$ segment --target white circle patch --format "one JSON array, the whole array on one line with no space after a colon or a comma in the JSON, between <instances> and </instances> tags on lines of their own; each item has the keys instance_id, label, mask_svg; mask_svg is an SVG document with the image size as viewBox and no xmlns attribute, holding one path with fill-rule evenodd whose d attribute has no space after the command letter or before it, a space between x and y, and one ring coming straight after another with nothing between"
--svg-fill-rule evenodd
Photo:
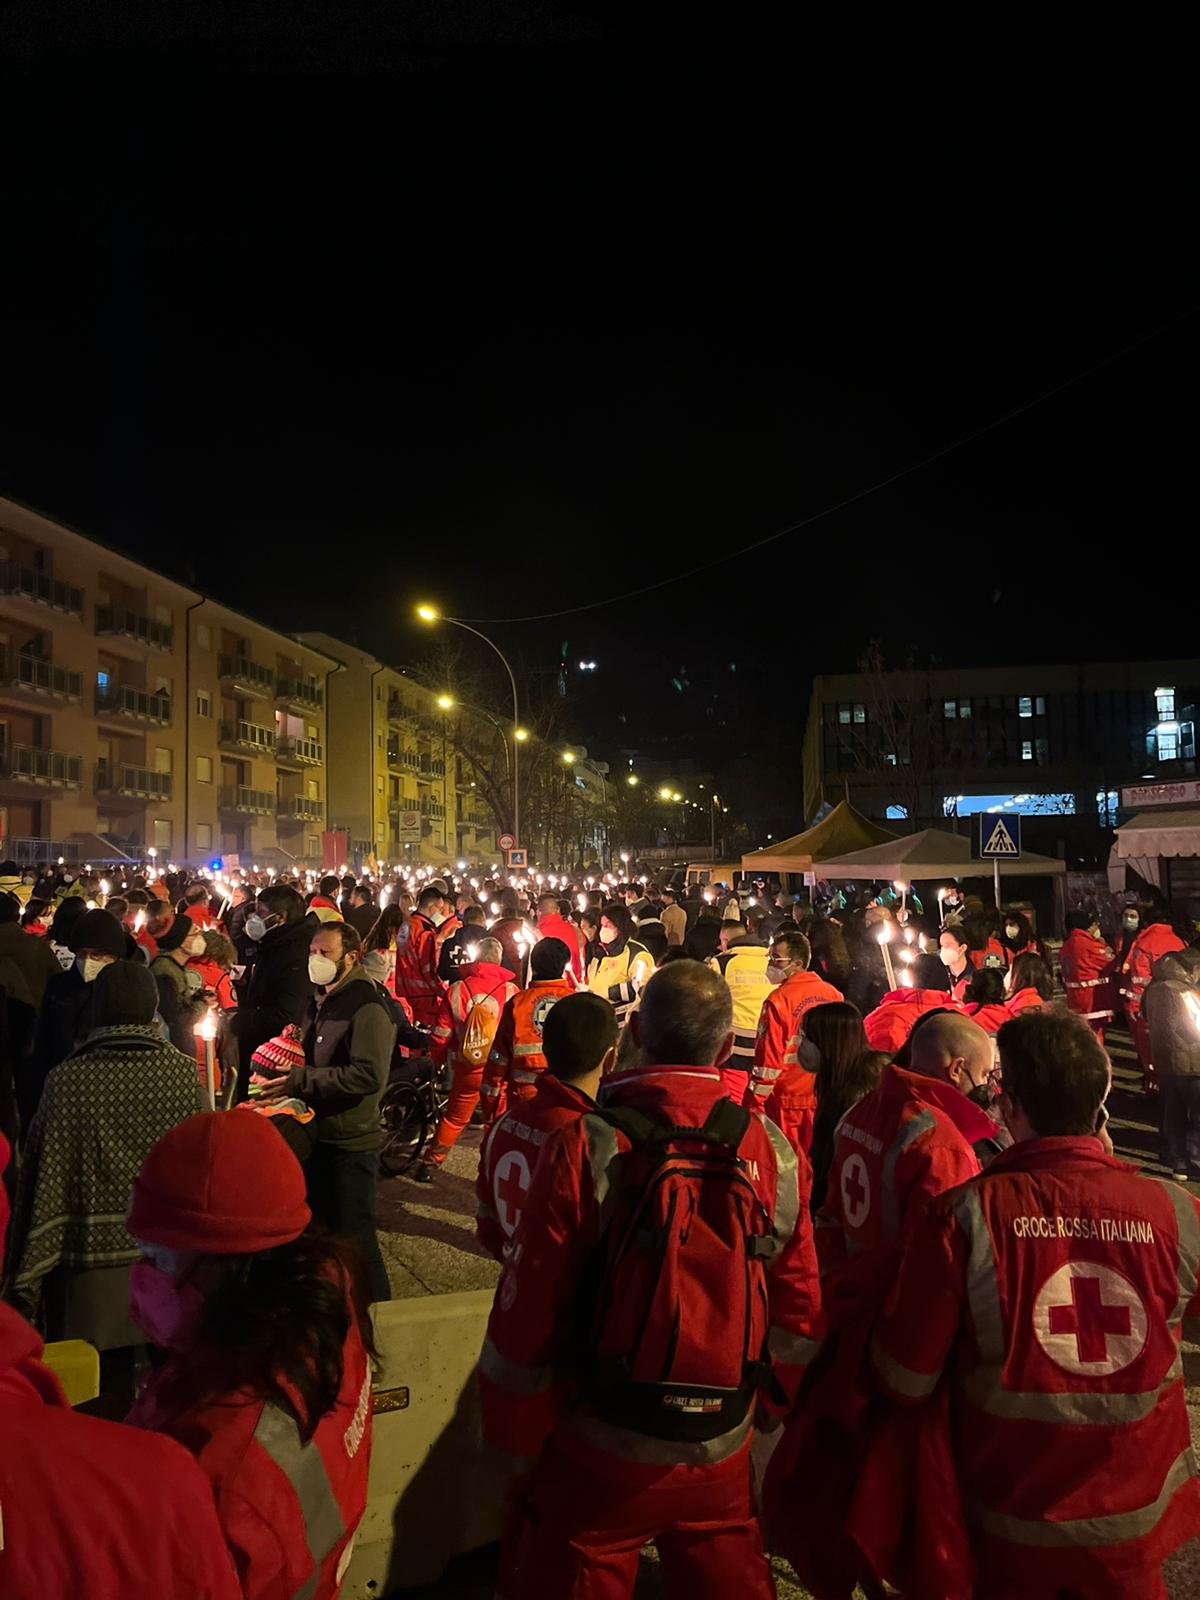
<instances>
[{"instance_id":1,"label":"white circle patch","mask_svg":"<svg viewBox=\"0 0 1200 1600\"><path fill-rule=\"evenodd\" d=\"M860 1153L854 1152L847 1159L842 1169L840 1185L846 1223L856 1229L863 1223L870 1209L871 1193L869 1176L865 1161Z\"/></svg>"},{"instance_id":2,"label":"white circle patch","mask_svg":"<svg viewBox=\"0 0 1200 1600\"><path fill-rule=\"evenodd\" d=\"M507 1151L497 1164L493 1176L493 1191L499 1221L506 1234L511 1236L518 1224L531 1179L530 1168L524 1155L518 1149Z\"/></svg>"},{"instance_id":3,"label":"white circle patch","mask_svg":"<svg viewBox=\"0 0 1200 1600\"><path fill-rule=\"evenodd\" d=\"M1056 1365L1073 1374L1093 1377L1110 1375L1132 1364L1144 1349L1148 1331L1148 1314L1136 1288L1122 1273L1093 1261L1072 1261L1057 1269L1043 1284L1034 1302L1033 1331L1043 1351Z\"/></svg>"}]
</instances>

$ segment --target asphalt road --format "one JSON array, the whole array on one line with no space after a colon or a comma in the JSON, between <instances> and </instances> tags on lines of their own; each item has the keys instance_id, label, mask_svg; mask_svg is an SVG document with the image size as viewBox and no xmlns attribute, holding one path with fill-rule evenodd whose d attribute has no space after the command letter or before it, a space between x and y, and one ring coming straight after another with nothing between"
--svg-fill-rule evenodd
<instances>
[{"instance_id":1,"label":"asphalt road","mask_svg":"<svg viewBox=\"0 0 1200 1600\"><path fill-rule=\"evenodd\" d=\"M495 1286L500 1267L480 1249L474 1237L475 1183L481 1130L469 1127L433 1185L424 1186L402 1177L384 1181L380 1187L379 1213L380 1241L396 1298ZM1157 1154L1157 1110L1154 1101L1144 1095L1128 1035L1116 1032L1107 1040L1114 1067L1114 1086L1110 1102L1112 1136L1119 1155L1149 1174L1167 1176ZM406 1592L416 1600L491 1600L495 1572L493 1552L481 1552L456 1566L432 1589ZM1166 1570L1170 1600L1196 1600L1200 1595L1200 1540L1180 1552ZM1195 1337L1184 1345L1184 1362L1193 1444L1200 1451L1200 1325L1187 1330ZM777 1587L782 1600L809 1600L783 1563L775 1563ZM645 1553L638 1600L661 1593L653 1551Z\"/></svg>"}]
</instances>

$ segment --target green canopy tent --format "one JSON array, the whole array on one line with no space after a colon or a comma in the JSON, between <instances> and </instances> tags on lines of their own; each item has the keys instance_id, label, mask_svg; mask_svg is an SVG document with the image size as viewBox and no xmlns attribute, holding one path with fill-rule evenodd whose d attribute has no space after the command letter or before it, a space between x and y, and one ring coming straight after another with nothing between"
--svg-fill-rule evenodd
<instances>
[{"instance_id":1,"label":"green canopy tent","mask_svg":"<svg viewBox=\"0 0 1200 1600\"><path fill-rule=\"evenodd\" d=\"M869 846L885 845L896 838L895 834L866 818L848 802L844 801L836 805L823 821L801 833L745 855L742 859L742 873L811 873L830 856L845 856Z\"/></svg>"}]
</instances>

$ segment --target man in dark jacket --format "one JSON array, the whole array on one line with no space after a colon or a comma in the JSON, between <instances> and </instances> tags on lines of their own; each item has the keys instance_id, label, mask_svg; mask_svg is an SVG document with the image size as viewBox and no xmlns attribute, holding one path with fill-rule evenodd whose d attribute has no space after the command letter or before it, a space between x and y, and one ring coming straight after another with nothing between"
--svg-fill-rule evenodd
<instances>
[{"instance_id":1,"label":"man in dark jacket","mask_svg":"<svg viewBox=\"0 0 1200 1600\"><path fill-rule=\"evenodd\" d=\"M366 1265L372 1302L390 1298L390 1288L376 1233L376 1202L381 1134L378 1106L389 1075L397 1029L380 993L361 965L361 940L350 924L335 922L321 925L312 933L306 972L318 995L309 1013L304 1039L305 1064L261 1090L261 1099L300 1097L316 1109L317 1144L306 1166L310 1204L315 1220L356 1241Z\"/></svg>"},{"instance_id":2,"label":"man in dark jacket","mask_svg":"<svg viewBox=\"0 0 1200 1600\"><path fill-rule=\"evenodd\" d=\"M1196 989L1200 973L1200 951L1190 948L1162 955L1153 967L1152 981L1145 990L1142 1004L1150 1035L1151 1055L1161 1088L1161 1159L1178 1181L1200 1181L1200 992Z\"/></svg>"},{"instance_id":3,"label":"man in dark jacket","mask_svg":"<svg viewBox=\"0 0 1200 1600\"><path fill-rule=\"evenodd\" d=\"M24 977L34 1008L40 1008L48 981L61 972L61 967L45 939L30 936L18 925L22 907L16 896L10 893L0 893L0 957L9 957L19 969Z\"/></svg>"},{"instance_id":4,"label":"man in dark jacket","mask_svg":"<svg viewBox=\"0 0 1200 1600\"><path fill-rule=\"evenodd\" d=\"M379 910L370 887L365 885L355 885L349 894L349 907L343 912L344 920L355 928L361 939L366 939L379 915Z\"/></svg>"},{"instance_id":5,"label":"man in dark jacket","mask_svg":"<svg viewBox=\"0 0 1200 1600\"><path fill-rule=\"evenodd\" d=\"M260 1045L279 1034L287 1023L303 1024L312 999L312 988L307 969L310 936L318 920L306 918L302 897L288 885L274 884L260 891L254 912L246 918L245 933L255 943L255 959L245 998L232 1020L232 1030L238 1042L240 1060L247 1063ZM239 1084L239 1098L245 1098L248 1073Z\"/></svg>"},{"instance_id":6,"label":"man in dark jacket","mask_svg":"<svg viewBox=\"0 0 1200 1600\"><path fill-rule=\"evenodd\" d=\"M16 1064L17 1102L23 1128L29 1128L47 1076L91 1030L93 983L103 967L126 956L126 937L120 923L104 909L92 909L78 918L70 934L70 947L76 957L71 967L48 980L37 1023L31 1060Z\"/></svg>"},{"instance_id":7,"label":"man in dark jacket","mask_svg":"<svg viewBox=\"0 0 1200 1600\"><path fill-rule=\"evenodd\" d=\"M157 986L158 1010L173 1045L182 1053L194 1058L196 1049L194 1030L206 1008L199 974L188 968L189 959L205 954L204 936L195 921L185 913L173 914L168 907L162 906L149 923L150 932L156 943L158 952L149 969Z\"/></svg>"}]
</instances>

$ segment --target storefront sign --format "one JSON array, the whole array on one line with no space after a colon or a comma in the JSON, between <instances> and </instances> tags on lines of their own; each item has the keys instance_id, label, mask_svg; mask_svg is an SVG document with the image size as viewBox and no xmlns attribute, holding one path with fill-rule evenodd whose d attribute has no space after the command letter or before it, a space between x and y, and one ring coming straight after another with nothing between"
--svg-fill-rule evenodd
<instances>
[{"instance_id":1,"label":"storefront sign","mask_svg":"<svg viewBox=\"0 0 1200 1600\"><path fill-rule=\"evenodd\" d=\"M1127 787L1121 790L1122 805L1128 809L1180 804L1200 804L1200 780L1187 780L1174 783L1152 784Z\"/></svg>"}]
</instances>

